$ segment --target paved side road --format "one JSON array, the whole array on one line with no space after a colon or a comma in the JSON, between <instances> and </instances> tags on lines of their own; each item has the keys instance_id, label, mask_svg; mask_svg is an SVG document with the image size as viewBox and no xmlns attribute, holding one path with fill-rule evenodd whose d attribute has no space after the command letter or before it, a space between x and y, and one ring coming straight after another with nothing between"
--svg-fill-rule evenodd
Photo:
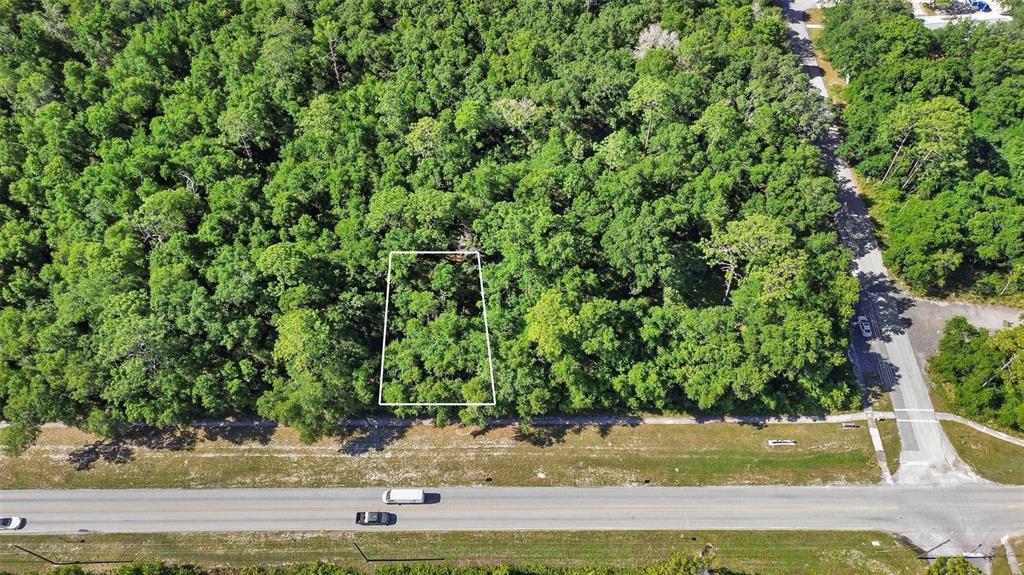
<instances>
[{"instance_id":1,"label":"paved side road","mask_svg":"<svg viewBox=\"0 0 1024 575\"><path fill-rule=\"evenodd\" d=\"M944 488L863 486L853 487L707 487L685 488L624 487L596 488L446 488L439 491L433 504L389 507L399 518L391 530L514 530L527 529L582 530L738 529L767 530L886 530L906 537L923 549L945 554L991 550L1005 534L1021 529L1024 512L1024 488L986 484ZM121 533L227 531L354 530L355 511L383 509L380 489L216 489L212 490L46 490L0 491L0 513L27 516L26 533L116 532Z\"/></svg>"},{"instance_id":2,"label":"paved side road","mask_svg":"<svg viewBox=\"0 0 1024 575\"><path fill-rule=\"evenodd\" d=\"M875 335L869 342L854 333L855 360L858 374L879 377L884 391L890 391L901 441L900 468L893 478L898 485L952 485L984 482L959 457L943 431L935 415L926 379L915 355L907 328L906 310L912 305L911 299L900 291L883 263L881 250L874 235L873 225L849 167L835 152L841 137L834 127L831 134L819 143L823 159L832 172L839 187L838 199L842 207L836 217L840 239L854 254L854 273L861 287L857 313L868 317ZM828 93L815 57L806 26L806 10L816 7L814 0L780 0L791 31L791 44L813 86L827 99Z\"/></svg>"}]
</instances>

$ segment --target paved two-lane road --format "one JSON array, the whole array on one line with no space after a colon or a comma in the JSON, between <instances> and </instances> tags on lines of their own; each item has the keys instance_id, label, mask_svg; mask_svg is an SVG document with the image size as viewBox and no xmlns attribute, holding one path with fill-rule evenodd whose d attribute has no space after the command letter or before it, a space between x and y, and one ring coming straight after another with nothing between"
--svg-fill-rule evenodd
<instances>
[{"instance_id":1,"label":"paved two-lane road","mask_svg":"<svg viewBox=\"0 0 1024 575\"><path fill-rule=\"evenodd\" d=\"M906 537L925 550L940 545L943 552L988 551L1007 533L1024 529L1024 488L983 484L944 488L863 486L855 487L706 487L684 488L628 487L588 488L446 488L440 491L440 501L427 505L388 507L399 515L397 524L387 529L412 530L507 530L530 529L577 530L727 529L785 530L886 530ZM32 490L0 492L0 513L27 516L26 533L113 532L148 532L366 529L353 525L355 511L383 509L380 489L250 489L148 490Z\"/></svg>"}]
</instances>

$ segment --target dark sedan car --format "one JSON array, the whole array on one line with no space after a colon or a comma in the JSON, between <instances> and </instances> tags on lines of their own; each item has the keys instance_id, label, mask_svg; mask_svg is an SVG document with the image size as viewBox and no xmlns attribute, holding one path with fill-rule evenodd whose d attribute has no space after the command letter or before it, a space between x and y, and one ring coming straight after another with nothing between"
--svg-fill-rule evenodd
<instances>
[{"instance_id":1,"label":"dark sedan car","mask_svg":"<svg viewBox=\"0 0 1024 575\"><path fill-rule=\"evenodd\" d=\"M384 512L356 512L356 523L360 525L389 525L393 522L395 517L392 513Z\"/></svg>"}]
</instances>

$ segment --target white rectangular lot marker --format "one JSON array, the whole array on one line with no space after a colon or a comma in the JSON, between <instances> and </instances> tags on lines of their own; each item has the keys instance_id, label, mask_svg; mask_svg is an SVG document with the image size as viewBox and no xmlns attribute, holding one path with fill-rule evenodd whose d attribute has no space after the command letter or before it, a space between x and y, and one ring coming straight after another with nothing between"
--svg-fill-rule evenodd
<instances>
[{"instance_id":1,"label":"white rectangular lot marker","mask_svg":"<svg viewBox=\"0 0 1024 575\"><path fill-rule=\"evenodd\" d=\"M378 404L382 406L492 406L496 405L496 390L491 346L482 272L482 260L479 251L461 250L453 251L390 251L388 260L384 323L384 331L382 341L382 355L379 381ZM488 402L385 402L383 397L388 321L391 287L392 263L395 255L457 255L474 256L476 260L479 281L482 315L483 317L489 375L492 392L492 400Z\"/></svg>"}]
</instances>

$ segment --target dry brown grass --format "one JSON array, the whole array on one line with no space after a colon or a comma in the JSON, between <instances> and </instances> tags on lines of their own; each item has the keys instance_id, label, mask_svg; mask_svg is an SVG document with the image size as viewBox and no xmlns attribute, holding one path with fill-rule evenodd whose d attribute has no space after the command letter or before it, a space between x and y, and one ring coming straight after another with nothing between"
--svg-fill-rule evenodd
<instances>
[{"instance_id":1,"label":"dry brown grass","mask_svg":"<svg viewBox=\"0 0 1024 575\"><path fill-rule=\"evenodd\" d=\"M367 486L394 483L433 485L571 486L649 484L660 485L874 483L880 478L866 427L843 431L838 424L778 424L763 426L715 423L699 425L674 425L543 427L523 436L514 426L489 429L421 426L362 431L304 446L293 429L277 428L264 433L227 436L202 433L192 436L150 438L114 445L74 429L45 428L37 444L17 460L0 456L0 464L6 471L0 478L0 488L216 487ZM797 447L769 448L765 443L771 438L797 439Z\"/></svg>"}]
</instances>

